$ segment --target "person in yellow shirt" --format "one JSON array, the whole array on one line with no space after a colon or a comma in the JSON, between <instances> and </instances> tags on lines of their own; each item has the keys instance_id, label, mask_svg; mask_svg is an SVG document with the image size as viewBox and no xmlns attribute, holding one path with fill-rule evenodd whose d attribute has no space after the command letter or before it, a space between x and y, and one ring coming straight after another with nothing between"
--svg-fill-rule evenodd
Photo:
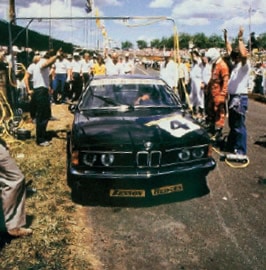
<instances>
[{"instance_id":1,"label":"person in yellow shirt","mask_svg":"<svg viewBox=\"0 0 266 270\"><path fill-rule=\"evenodd\" d=\"M92 68L92 72L94 76L97 75L105 75L106 73L106 68L104 60L102 56L100 55L99 54L96 61L93 65Z\"/></svg>"}]
</instances>

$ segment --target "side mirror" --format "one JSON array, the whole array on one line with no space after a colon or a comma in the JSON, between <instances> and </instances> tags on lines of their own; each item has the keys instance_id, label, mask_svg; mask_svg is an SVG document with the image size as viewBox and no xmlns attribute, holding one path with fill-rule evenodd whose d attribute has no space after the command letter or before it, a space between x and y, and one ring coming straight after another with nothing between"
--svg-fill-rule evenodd
<instances>
[{"instance_id":1,"label":"side mirror","mask_svg":"<svg viewBox=\"0 0 266 270\"><path fill-rule=\"evenodd\" d=\"M76 106L78 106L74 104L70 104L68 107L68 109L73 115L76 109Z\"/></svg>"}]
</instances>

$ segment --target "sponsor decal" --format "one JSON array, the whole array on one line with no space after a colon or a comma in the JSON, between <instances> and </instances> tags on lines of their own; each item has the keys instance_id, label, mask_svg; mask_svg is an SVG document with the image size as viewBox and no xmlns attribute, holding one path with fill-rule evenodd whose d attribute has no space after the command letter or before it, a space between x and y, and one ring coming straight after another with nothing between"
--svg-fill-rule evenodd
<instances>
[{"instance_id":1,"label":"sponsor decal","mask_svg":"<svg viewBox=\"0 0 266 270\"><path fill-rule=\"evenodd\" d=\"M145 190L136 190L120 189L111 189L109 194L111 198L112 197L145 197Z\"/></svg>"},{"instance_id":2,"label":"sponsor decal","mask_svg":"<svg viewBox=\"0 0 266 270\"><path fill-rule=\"evenodd\" d=\"M175 115L173 116L167 117L152 121L146 123L146 126L152 126L156 125L160 127L162 129L168 132L173 136L176 137L181 137L186 134L192 131L198 130L199 126L179 115Z\"/></svg>"},{"instance_id":3,"label":"sponsor decal","mask_svg":"<svg viewBox=\"0 0 266 270\"><path fill-rule=\"evenodd\" d=\"M178 185L165 186L157 188L151 190L152 195L155 196L164 195L177 192L182 192L183 190L183 185L181 184L176 184Z\"/></svg>"}]
</instances>

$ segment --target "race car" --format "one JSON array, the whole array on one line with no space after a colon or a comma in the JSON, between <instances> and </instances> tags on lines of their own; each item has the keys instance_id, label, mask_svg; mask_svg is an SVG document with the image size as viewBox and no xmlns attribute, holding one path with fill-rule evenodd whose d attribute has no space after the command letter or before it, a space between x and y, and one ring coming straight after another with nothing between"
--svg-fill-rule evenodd
<instances>
[{"instance_id":1,"label":"race car","mask_svg":"<svg viewBox=\"0 0 266 270\"><path fill-rule=\"evenodd\" d=\"M164 81L157 77L138 75L117 75L115 76L95 76L83 92L77 104L70 105L69 109L74 115L73 125L67 137L67 182L72 191L72 199L76 202L82 204L121 205L125 206L152 205L160 203L183 200L208 194L209 190L206 180L207 174L214 169L216 164L211 154L212 147L208 133L193 120L191 116L184 111L178 97Z\"/></svg>"}]
</instances>

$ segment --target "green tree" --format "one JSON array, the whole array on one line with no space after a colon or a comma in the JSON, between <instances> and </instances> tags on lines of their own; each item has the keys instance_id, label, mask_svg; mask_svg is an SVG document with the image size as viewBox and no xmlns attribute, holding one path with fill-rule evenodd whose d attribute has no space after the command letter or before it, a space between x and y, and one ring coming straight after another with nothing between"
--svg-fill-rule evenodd
<instances>
[{"instance_id":1,"label":"green tree","mask_svg":"<svg viewBox=\"0 0 266 270\"><path fill-rule=\"evenodd\" d=\"M146 41L144 40L138 40L137 42L137 46L139 49L143 49L148 47L148 45Z\"/></svg>"},{"instance_id":2,"label":"green tree","mask_svg":"<svg viewBox=\"0 0 266 270\"><path fill-rule=\"evenodd\" d=\"M211 35L208 39L207 37L207 42L206 47L215 47L220 48L225 47L224 39L222 37L215 34Z\"/></svg>"},{"instance_id":3,"label":"green tree","mask_svg":"<svg viewBox=\"0 0 266 270\"><path fill-rule=\"evenodd\" d=\"M171 49L173 49L174 43L174 37L172 34L172 36L166 39L166 48L170 50Z\"/></svg>"},{"instance_id":4,"label":"green tree","mask_svg":"<svg viewBox=\"0 0 266 270\"><path fill-rule=\"evenodd\" d=\"M124 41L126 42L122 42L121 45L123 50L126 50L134 48L133 47L133 43L129 41Z\"/></svg>"},{"instance_id":5,"label":"green tree","mask_svg":"<svg viewBox=\"0 0 266 270\"><path fill-rule=\"evenodd\" d=\"M151 41L151 47L153 48L157 48L158 49L162 48L161 41L160 39L155 39Z\"/></svg>"},{"instance_id":6,"label":"green tree","mask_svg":"<svg viewBox=\"0 0 266 270\"><path fill-rule=\"evenodd\" d=\"M208 48L207 47L208 43L208 39L204 33L199 33L195 34L193 38L193 42L195 46L196 47L200 49Z\"/></svg>"},{"instance_id":7,"label":"green tree","mask_svg":"<svg viewBox=\"0 0 266 270\"><path fill-rule=\"evenodd\" d=\"M266 33L263 33L259 35L257 39L259 46L259 48L263 48L266 49Z\"/></svg>"},{"instance_id":8,"label":"green tree","mask_svg":"<svg viewBox=\"0 0 266 270\"><path fill-rule=\"evenodd\" d=\"M174 43L169 42L169 38L165 37L164 36L161 40L161 47L164 48L169 49L173 48L174 44Z\"/></svg>"},{"instance_id":9,"label":"green tree","mask_svg":"<svg viewBox=\"0 0 266 270\"><path fill-rule=\"evenodd\" d=\"M178 38L179 40L179 45L180 49L185 49L189 48L189 41L193 39L194 38L190 37L192 36L186 33L181 33Z\"/></svg>"}]
</instances>

